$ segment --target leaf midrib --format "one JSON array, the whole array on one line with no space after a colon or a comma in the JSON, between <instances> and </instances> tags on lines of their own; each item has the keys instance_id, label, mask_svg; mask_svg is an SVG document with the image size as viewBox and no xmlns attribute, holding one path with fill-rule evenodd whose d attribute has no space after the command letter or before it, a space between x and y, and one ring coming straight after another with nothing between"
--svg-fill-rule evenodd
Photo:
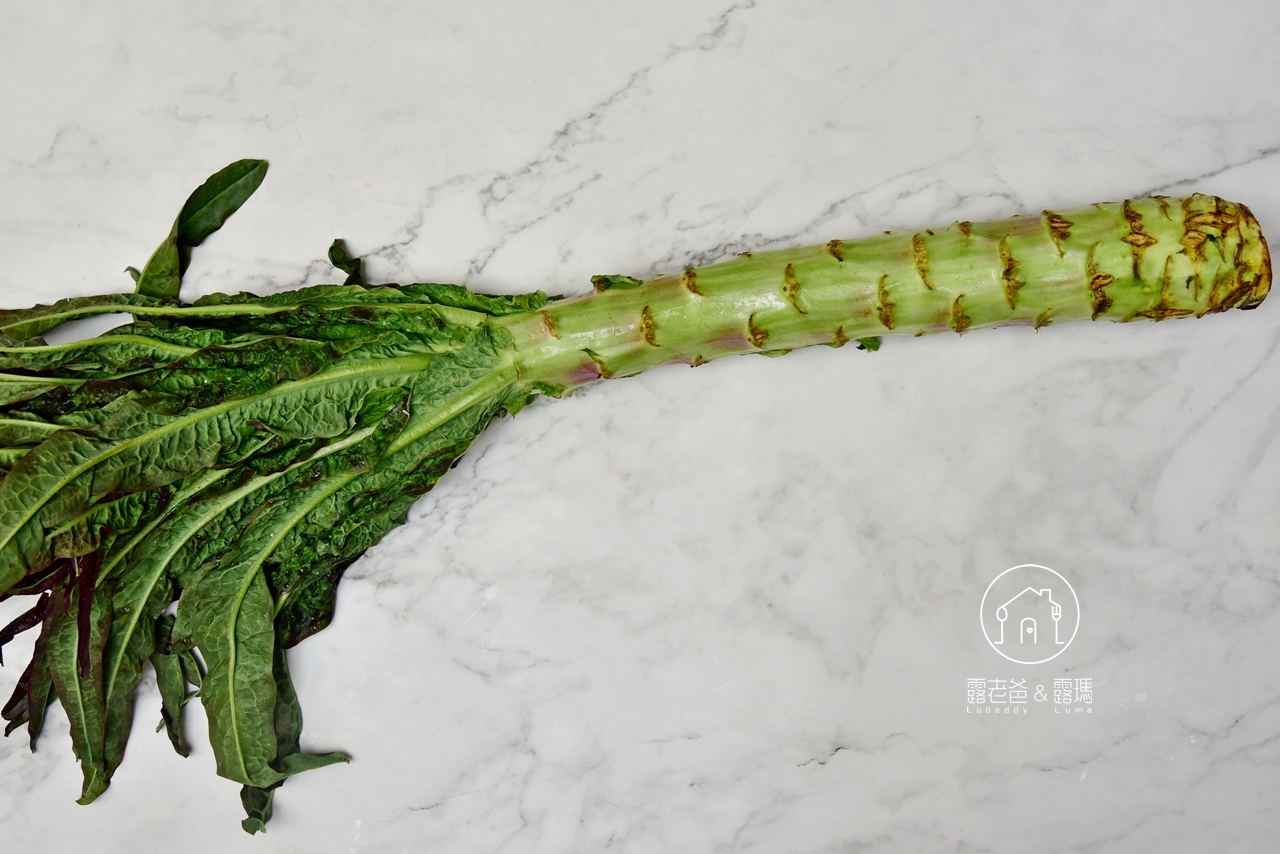
<instances>
[{"instance_id":1,"label":"leaf midrib","mask_svg":"<svg viewBox=\"0 0 1280 854\"><path fill-rule=\"evenodd\" d=\"M197 349L167 342L146 336L136 335L106 335L96 338L51 345L37 345L29 347L0 347L0 353L18 355L30 353L53 353L81 348L91 345L108 344L137 344L177 353L184 356L194 353Z\"/></svg>"},{"instance_id":2,"label":"leaf midrib","mask_svg":"<svg viewBox=\"0 0 1280 854\"><path fill-rule=\"evenodd\" d=\"M432 355L417 355L384 360L362 360L338 369L321 371L307 378L282 384L260 395L228 402L192 413L163 426L115 444L85 463L68 470L51 490L46 490L39 500L27 505L27 513L0 538L0 552L8 548L13 539L49 501L73 480L103 462L133 447L180 430L203 419L218 416L235 408L266 400L275 396L284 396L312 387L340 381L364 374L395 373L397 368L402 367L410 370L423 367L431 361Z\"/></svg>"},{"instance_id":3,"label":"leaf midrib","mask_svg":"<svg viewBox=\"0 0 1280 854\"><path fill-rule=\"evenodd\" d=\"M82 762L82 767L90 767L96 769L100 767L100 763L93 760L93 744L88 725L88 715L75 662L79 660L79 633L73 626L74 636L73 647L76 654L73 659L72 671L70 675L70 682L74 685L75 697L74 709L81 725L80 729L84 733L86 758ZM64 626L61 631L69 631ZM81 591L76 596L83 595Z\"/></svg>"},{"instance_id":4,"label":"leaf midrib","mask_svg":"<svg viewBox=\"0 0 1280 854\"><path fill-rule=\"evenodd\" d=\"M320 503L356 477L357 473L333 477L316 496L286 517L266 544L253 555L250 565L251 569L246 573L231 607L228 611L229 615L225 638L229 650L226 671L227 703L236 755L244 780L251 780L240 736L239 720L236 711L235 671L237 660L237 648L235 638L242 604L250 585L261 571L262 564L288 533ZM273 780L254 785L270 785Z\"/></svg>"},{"instance_id":5,"label":"leaf midrib","mask_svg":"<svg viewBox=\"0 0 1280 854\"><path fill-rule=\"evenodd\" d=\"M193 317L258 316L286 313L308 307L340 315L346 310L361 306L408 313L432 311L446 321L472 328L482 325L490 317L483 312L428 302L395 302L330 306L303 301L298 303L274 306L251 303L228 303L224 304L168 306L162 305L138 305L124 301L70 308L63 311L18 319L0 326L0 332L8 332L28 325L53 323L48 328L53 328L74 319L102 314L130 314L136 316Z\"/></svg>"},{"instance_id":6,"label":"leaf midrib","mask_svg":"<svg viewBox=\"0 0 1280 854\"><path fill-rule=\"evenodd\" d=\"M124 640L119 646L120 653L110 664L109 678L104 678L105 696L110 697L129 642L141 617L142 608L161 576L167 569L177 551L217 516L244 497L295 469L362 441L377 428L371 426L363 429L278 472L268 475L260 475L248 481L244 485L220 498L209 502L203 515L197 514L192 525L167 551L163 558L158 562L156 571L145 585L145 596L139 596L124 634Z\"/></svg>"},{"instance_id":7,"label":"leaf midrib","mask_svg":"<svg viewBox=\"0 0 1280 854\"><path fill-rule=\"evenodd\" d=\"M225 639L228 644L229 653L225 679L237 760L246 780L249 776L241 743L238 720L234 714L236 693L235 686L236 645L235 635L242 603L254 578L261 572L261 566L288 533L322 501L356 478L360 472L334 478L311 500L278 524L272 538L252 557L252 570L246 573L231 609ZM504 365L481 378L443 406L432 410L430 417L400 434L384 454L385 458L451 420L463 411L483 399L492 397L514 382L517 374L513 365Z\"/></svg>"}]
</instances>

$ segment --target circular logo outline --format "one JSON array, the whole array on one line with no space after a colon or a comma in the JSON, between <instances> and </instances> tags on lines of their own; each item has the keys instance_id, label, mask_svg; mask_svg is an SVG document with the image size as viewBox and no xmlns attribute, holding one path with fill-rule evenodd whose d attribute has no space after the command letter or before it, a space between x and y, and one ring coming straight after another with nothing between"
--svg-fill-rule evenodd
<instances>
[{"instance_id":1,"label":"circular logo outline","mask_svg":"<svg viewBox=\"0 0 1280 854\"><path fill-rule=\"evenodd\" d=\"M993 650L1006 659L1015 663L1031 665L1036 665L1048 662L1060 655L1070 646L1078 632L1081 616L1081 609L1078 597L1069 581L1059 573L1046 566L1034 564L1022 564L1007 569L999 574L990 583L984 592L980 605L979 614L980 624L985 638ZM1076 621L1071 636L1062 648L1047 658L1031 662L1021 661L1006 654L995 645L987 631L985 620L985 603L991 590L999 580L1009 573L1016 570L1029 568L1044 570L1061 579L1071 593L1076 606Z\"/></svg>"}]
</instances>

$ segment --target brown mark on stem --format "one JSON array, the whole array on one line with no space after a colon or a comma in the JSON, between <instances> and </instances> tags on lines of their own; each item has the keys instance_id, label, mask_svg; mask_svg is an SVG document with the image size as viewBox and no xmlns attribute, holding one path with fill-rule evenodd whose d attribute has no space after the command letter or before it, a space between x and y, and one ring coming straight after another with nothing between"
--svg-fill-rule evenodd
<instances>
[{"instance_id":1,"label":"brown mark on stem","mask_svg":"<svg viewBox=\"0 0 1280 854\"><path fill-rule=\"evenodd\" d=\"M641 314L640 328L646 342L652 346L660 346L656 340L656 324L650 312L649 306L643 306Z\"/></svg>"},{"instance_id":2,"label":"brown mark on stem","mask_svg":"<svg viewBox=\"0 0 1280 854\"><path fill-rule=\"evenodd\" d=\"M1247 299L1253 291L1255 285L1254 280L1240 276L1238 270L1234 277L1237 283L1223 298L1214 305L1211 311L1216 312L1225 311L1236 306L1249 307L1246 303Z\"/></svg>"},{"instance_id":3,"label":"brown mark on stem","mask_svg":"<svg viewBox=\"0 0 1280 854\"><path fill-rule=\"evenodd\" d=\"M695 357L691 363L691 367L697 367L708 363L708 360L703 357L702 354L696 354Z\"/></svg>"},{"instance_id":4,"label":"brown mark on stem","mask_svg":"<svg viewBox=\"0 0 1280 854\"><path fill-rule=\"evenodd\" d=\"M893 312L896 305L889 297L887 286L888 274L883 274L877 285L877 298L876 309L878 317L883 326L890 330L894 329L894 321Z\"/></svg>"},{"instance_id":5,"label":"brown mark on stem","mask_svg":"<svg viewBox=\"0 0 1280 854\"><path fill-rule=\"evenodd\" d=\"M1163 271L1161 288L1156 303L1149 308L1136 313L1133 317L1143 317L1157 322L1169 318L1185 317L1194 314L1193 310L1174 307L1168 303L1168 299L1171 282L1171 267L1174 256L1170 255L1166 260Z\"/></svg>"},{"instance_id":6,"label":"brown mark on stem","mask_svg":"<svg viewBox=\"0 0 1280 854\"><path fill-rule=\"evenodd\" d=\"M1019 263L1008 247L1008 237L1003 237L999 244L999 254L1001 261L1001 277L1003 282L1006 299L1011 309L1016 309L1018 293L1021 288L1025 285L1025 281L1015 274Z\"/></svg>"},{"instance_id":7,"label":"brown mark on stem","mask_svg":"<svg viewBox=\"0 0 1280 854\"><path fill-rule=\"evenodd\" d=\"M1245 246L1245 238L1242 231L1238 228L1239 224L1237 220L1237 237L1234 250L1232 263L1234 267L1242 272L1247 268L1243 264L1243 253Z\"/></svg>"},{"instance_id":8,"label":"brown mark on stem","mask_svg":"<svg viewBox=\"0 0 1280 854\"><path fill-rule=\"evenodd\" d=\"M544 326L549 334L554 338L558 340L560 337L557 330L552 316L549 311L544 309L539 312L541 318Z\"/></svg>"},{"instance_id":9,"label":"brown mark on stem","mask_svg":"<svg viewBox=\"0 0 1280 854\"><path fill-rule=\"evenodd\" d=\"M1258 271L1241 266L1239 262L1225 278L1221 269L1216 277L1209 295L1208 304L1203 313L1218 313L1237 306L1244 308L1256 307L1259 299L1250 300L1259 283L1260 276L1270 279L1269 257L1266 264ZM1219 287L1225 281L1228 287L1224 295L1219 296Z\"/></svg>"},{"instance_id":10,"label":"brown mark on stem","mask_svg":"<svg viewBox=\"0 0 1280 854\"><path fill-rule=\"evenodd\" d=\"M962 309L960 302L964 295L960 294L954 300L951 307L951 327L959 334L963 334L972 324L972 320Z\"/></svg>"},{"instance_id":11,"label":"brown mark on stem","mask_svg":"<svg viewBox=\"0 0 1280 854\"><path fill-rule=\"evenodd\" d=\"M1172 223L1172 218L1169 212L1170 210L1167 197L1160 195L1158 195L1153 197L1157 202L1160 208L1161 214Z\"/></svg>"},{"instance_id":12,"label":"brown mark on stem","mask_svg":"<svg viewBox=\"0 0 1280 854\"><path fill-rule=\"evenodd\" d=\"M971 222L967 221L961 221L956 224L959 231L964 237L969 238L971 231Z\"/></svg>"},{"instance_id":13,"label":"brown mark on stem","mask_svg":"<svg viewBox=\"0 0 1280 854\"><path fill-rule=\"evenodd\" d=\"M754 321L756 314L752 313L748 319L748 337L753 346L763 350L769 336L768 332L756 326Z\"/></svg>"},{"instance_id":14,"label":"brown mark on stem","mask_svg":"<svg viewBox=\"0 0 1280 854\"><path fill-rule=\"evenodd\" d=\"M1233 254L1233 266L1239 269L1243 270L1242 263L1243 252L1245 247L1245 238L1243 232L1240 228L1238 219L1234 227L1237 229L1237 237Z\"/></svg>"},{"instance_id":15,"label":"brown mark on stem","mask_svg":"<svg viewBox=\"0 0 1280 854\"><path fill-rule=\"evenodd\" d=\"M1192 262L1195 280L1194 297L1199 301L1200 275L1203 263L1207 259L1206 244L1213 241L1221 253L1223 240L1232 228L1239 228L1239 211L1229 212L1221 208L1221 200L1215 197L1213 210L1197 211L1190 209L1196 198L1186 198L1182 200L1183 226L1184 231L1179 242ZM1243 247L1243 240L1237 244L1237 253ZM1209 234L1210 229L1214 230L1218 234Z\"/></svg>"},{"instance_id":16,"label":"brown mark on stem","mask_svg":"<svg viewBox=\"0 0 1280 854\"><path fill-rule=\"evenodd\" d=\"M849 342L850 339L846 336L842 323L836 330L832 346L837 348L842 347Z\"/></svg>"},{"instance_id":17,"label":"brown mark on stem","mask_svg":"<svg viewBox=\"0 0 1280 854\"><path fill-rule=\"evenodd\" d=\"M1191 259L1195 281L1195 299L1199 301L1200 277L1201 269L1206 256L1204 245L1208 239L1208 235L1203 229L1202 225L1208 225L1199 221L1199 213L1191 211L1190 206L1192 202L1192 198L1184 198L1181 205L1183 216L1183 233L1178 242L1183 247L1185 254Z\"/></svg>"},{"instance_id":18,"label":"brown mark on stem","mask_svg":"<svg viewBox=\"0 0 1280 854\"><path fill-rule=\"evenodd\" d=\"M800 304L799 298L800 284L795 275L794 264L788 263L784 270L784 281L783 292L789 301L798 312L802 314L807 314L807 310Z\"/></svg>"},{"instance_id":19,"label":"brown mark on stem","mask_svg":"<svg viewBox=\"0 0 1280 854\"><path fill-rule=\"evenodd\" d=\"M589 349L582 350L591 360L594 363L601 378L608 379L612 378L614 375L613 371L608 368L604 361L600 356Z\"/></svg>"},{"instance_id":20,"label":"brown mark on stem","mask_svg":"<svg viewBox=\"0 0 1280 854\"><path fill-rule=\"evenodd\" d=\"M827 245L827 251L839 262L844 263L843 246L842 241L838 240L831 240Z\"/></svg>"},{"instance_id":21,"label":"brown mark on stem","mask_svg":"<svg viewBox=\"0 0 1280 854\"><path fill-rule=\"evenodd\" d=\"M705 295L697 288L697 273L695 268L690 266L681 274L681 284L692 293L699 296ZM750 257L750 253L742 253L748 257Z\"/></svg>"},{"instance_id":22,"label":"brown mark on stem","mask_svg":"<svg viewBox=\"0 0 1280 854\"><path fill-rule=\"evenodd\" d=\"M1140 265L1142 256L1145 250L1156 243L1157 239L1144 229L1142 216L1132 206L1131 201L1127 200L1123 203L1122 209L1123 215L1129 226L1129 232L1122 240L1131 247L1133 255L1133 275L1135 279L1140 279Z\"/></svg>"},{"instance_id":23,"label":"brown mark on stem","mask_svg":"<svg viewBox=\"0 0 1280 854\"><path fill-rule=\"evenodd\" d=\"M1050 318L1051 308L1046 308L1035 318L1034 327L1037 330L1052 323Z\"/></svg>"},{"instance_id":24,"label":"brown mark on stem","mask_svg":"<svg viewBox=\"0 0 1280 854\"><path fill-rule=\"evenodd\" d=\"M1090 249L1087 260L1086 270L1089 281L1090 296L1092 309L1091 319L1095 320L1111 308L1113 301L1106 293L1104 289L1115 281L1115 277L1109 274L1098 272L1094 259L1094 254L1098 244L1094 244Z\"/></svg>"},{"instance_id":25,"label":"brown mark on stem","mask_svg":"<svg viewBox=\"0 0 1280 854\"><path fill-rule=\"evenodd\" d=\"M1206 307L1204 313L1215 313L1226 310L1220 306L1220 302L1218 297L1219 287L1222 282L1223 275L1223 271L1220 267L1216 272L1208 294Z\"/></svg>"},{"instance_id":26,"label":"brown mark on stem","mask_svg":"<svg viewBox=\"0 0 1280 854\"><path fill-rule=\"evenodd\" d=\"M928 290L935 290L929 279L929 258L928 251L920 234L916 233L912 238L912 250L915 267L922 281Z\"/></svg>"},{"instance_id":27,"label":"brown mark on stem","mask_svg":"<svg viewBox=\"0 0 1280 854\"><path fill-rule=\"evenodd\" d=\"M1061 243L1069 237L1070 230L1074 223L1050 210L1043 211L1051 238L1054 242L1061 258L1066 254Z\"/></svg>"},{"instance_id":28,"label":"brown mark on stem","mask_svg":"<svg viewBox=\"0 0 1280 854\"><path fill-rule=\"evenodd\" d=\"M1233 307L1249 310L1258 307L1269 291L1272 283L1272 262L1266 243L1259 230L1256 220L1246 206L1234 206L1236 217L1233 227L1237 232L1235 250L1233 256L1233 277L1236 284L1219 304L1218 311ZM1246 228L1257 237L1256 258L1244 258L1247 238L1245 232Z\"/></svg>"}]
</instances>

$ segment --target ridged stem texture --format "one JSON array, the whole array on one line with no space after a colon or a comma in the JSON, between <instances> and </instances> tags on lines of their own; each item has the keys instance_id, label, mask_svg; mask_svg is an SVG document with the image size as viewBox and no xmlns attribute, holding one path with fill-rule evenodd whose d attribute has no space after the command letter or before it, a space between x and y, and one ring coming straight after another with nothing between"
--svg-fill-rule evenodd
<instances>
[{"instance_id":1,"label":"ridged stem texture","mask_svg":"<svg viewBox=\"0 0 1280 854\"><path fill-rule=\"evenodd\" d=\"M1184 198L1157 197L981 223L959 222L944 229L883 235L802 248L743 254L732 260L639 282L619 276L597 276L594 293L550 304L535 315L513 316L496 322L514 334L524 378L556 388L572 388L595 379L630 375L662 363L700 364L724 356L755 352L775 354L814 344L837 345L889 335L919 335L1013 325L1040 327L1071 320L1156 321L1258 306L1271 284L1269 254L1257 221L1245 207L1212 196L1198 195Z\"/></svg>"}]
</instances>

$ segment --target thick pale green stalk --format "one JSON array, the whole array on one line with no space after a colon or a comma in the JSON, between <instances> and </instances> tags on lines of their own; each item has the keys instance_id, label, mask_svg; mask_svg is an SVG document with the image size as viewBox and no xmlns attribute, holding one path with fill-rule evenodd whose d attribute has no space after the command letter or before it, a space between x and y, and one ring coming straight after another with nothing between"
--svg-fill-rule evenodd
<instances>
[{"instance_id":1,"label":"thick pale green stalk","mask_svg":"<svg viewBox=\"0 0 1280 854\"><path fill-rule=\"evenodd\" d=\"M85 778L82 803L100 794L123 757L143 662L150 658L157 671L170 738L184 752L179 715L190 682L199 685L219 774L241 783L247 831L263 829L275 787L287 776L347 758L300 752L301 716L282 650L329 624L342 570L404 518L413 499L431 488L499 413L517 413L537 391L555 396L587 383L671 363L695 365L742 353L778 354L808 346L1007 325L1044 326L1066 320L1158 320L1257 306L1270 288L1271 270L1265 241L1247 208L1212 197L1156 198L795 249L763 252L644 281L601 275L590 294L555 302L542 293L490 298L449 284L365 285L339 240L329 254L349 280L265 297L214 295L186 306L176 299L187 253L249 196L267 166L262 161L237 161L193 193L131 293L79 298L0 315L0 486L0 592L54 590L30 672L2 712L11 729L26 720L34 744L51 689L64 705ZM99 339L51 346L36 337L72 318L125 310L139 322ZM196 646L208 672L184 664ZM161 616L176 597L177 619Z\"/></svg>"},{"instance_id":2,"label":"thick pale green stalk","mask_svg":"<svg viewBox=\"0 0 1280 854\"><path fill-rule=\"evenodd\" d=\"M494 319L513 334L522 381L556 393L602 378L630 375L662 363L700 364L724 356L754 352L777 352L817 344L840 346L851 340L888 335L914 335L1008 325L1044 326L1067 320L1158 320L1257 306L1271 282L1269 254L1257 223L1246 207L1199 194L1188 198L1152 198L982 223L960 222L942 230L899 233L799 249L746 253L730 261L639 282L618 277L598 278L596 292L549 305L541 311Z\"/></svg>"}]
</instances>

